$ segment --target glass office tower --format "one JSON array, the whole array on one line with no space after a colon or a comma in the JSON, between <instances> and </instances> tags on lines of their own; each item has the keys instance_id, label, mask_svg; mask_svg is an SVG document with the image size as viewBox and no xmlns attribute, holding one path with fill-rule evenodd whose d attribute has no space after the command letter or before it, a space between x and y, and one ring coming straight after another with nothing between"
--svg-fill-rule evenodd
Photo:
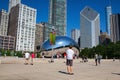
<instances>
[{"instance_id":1,"label":"glass office tower","mask_svg":"<svg viewBox=\"0 0 120 80\"><path fill-rule=\"evenodd\" d=\"M49 11L50 9L49 14L49 23L53 25L56 30L58 36L59 35L66 35L66 19L67 5L67 1L65 0L50 0L50 7Z\"/></svg>"},{"instance_id":2,"label":"glass office tower","mask_svg":"<svg viewBox=\"0 0 120 80\"><path fill-rule=\"evenodd\" d=\"M106 30L109 36L110 36L110 16L112 13L111 6L107 6L106 9L107 22L107 30Z\"/></svg>"}]
</instances>

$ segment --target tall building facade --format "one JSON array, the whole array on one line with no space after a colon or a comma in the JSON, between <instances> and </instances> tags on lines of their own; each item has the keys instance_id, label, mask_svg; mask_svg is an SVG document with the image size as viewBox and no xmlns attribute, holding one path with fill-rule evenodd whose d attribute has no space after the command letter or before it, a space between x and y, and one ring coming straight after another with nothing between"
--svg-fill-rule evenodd
<instances>
[{"instance_id":1,"label":"tall building facade","mask_svg":"<svg viewBox=\"0 0 120 80\"><path fill-rule=\"evenodd\" d=\"M9 22L8 35L15 36L15 42L16 40L15 46L16 46L15 50L18 51L34 51L35 37L36 21L36 9L26 6L28 5L21 4L17 4L16 6L11 9L10 13Z\"/></svg>"},{"instance_id":2,"label":"tall building facade","mask_svg":"<svg viewBox=\"0 0 120 80\"><path fill-rule=\"evenodd\" d=\"M110 16L111 30L111 37L110 35L112 42L115 42L120 41L120 14L113 14Z\"/></svg>"},{"instance_id":3,"label":"tall building facade","mask_svg":"<svg viewBox=\"0 0 120 80\"><path fill-rule=\"evenodd\" d=\"M4 36L6 35L2 36L4 35L0 35L0 49L10 50L14 50L15 46L15 37L9 36Z\"/></svg>"},{"instance_id":4,"label":"tall building facade","mask_svg":"<svg viewBox=\"0 0 120 80\"><path fill-rule=\"evenodd\" d=\"M109 36L110 36L110 16L112 13L112 11L111 6L107 6L106 8L106 12L107 24L106 30Z\"/></svg>"},{"instance_id":5,"label":"tall building facade","mask_svg":"<svg viewBox=\"0 0 120 80\"><path fill-rule=\"evenodd\" d=\"M36 24L35 39L35 52L38 52L42 46L43 41L44 42L43 38L44 36L43 31L44 33L44 23L38 23L40 24Z\"/></svg>"},{"instance_id":6,"label":"tall building facade","mask_svg":"<svg viewBox=\"0 0 120 80\"><path fill-rule=\"evenodd\" d=\"M99 13L94 10L91 8L87 6L80 12L80 36L81 34L80 41L80 47L83 48L88 47L86 48L91 48L98 45L99 43L100 28L100 18Z\"/></svg>"},{"instance_id":7,"label":"tall building facade","mask_svg":"<svg viewBox=\"0 0 120 80\"><path fill-rule=\"evenodd\" d=\"M110 37L107 33L108 32L102 32L100 35L100 44L102 45L106 45L110 43L111 42Z\"/></svg>"},{"instance_id":8,"label":"tall building facade","mask_svg":"<svg viewBox=\"0 0 120 80\"><path fill-rule=\"evenodd\" d=\"M57 35L60 35L65 36L66 34L66 24L67 26L66 18L67 20L66 16L67 18L66 12L67 14L67 0L50 0L50 7L49 11L50 9L49 14L49 23L53 25L54 26L55 26L56 31L57 29Z\"/></svg>"},{"instance_id":9,"label":"tall building facade","mask_svg":"<svg viewBox=\"0 0 120 80\"><path fill-rule=\"evenodd\" d=\"M21 3L21 0L9 0L9 7L8 12L9 14L12 7L16 6L16 5Z\"/></svg>"},{"instance_id":10,"label":"tall building facade","mask_svg":"<svg viewBox=\"0 0 120 80\"><path fill-rule=\"evenodd\" d=\"M80 30L76 29L73 29L71 32L71 37L74 41L75 39L75 41L77 44L80 37Z\"/></svg>"},{"instance_id":11,"label":"tall building facade","mask_svg":"<svg viewBox=\"0 0 120 80\"><path fill-rule=\"evenodd\" d=\"M0 12L0 35L7 35L8 26L8 22L9 16L7 12L5 11L7 10L2 9Z\"/></svg>"},{"instance_id":12,"label":"tall building facade","mask_svg":"<svg viewBox=\"0 0 120 80\"><path fill-rule=\"evenodd\" d=\"M49 38L50 31L51 33L53 28L56 32L55 26L54 26L51 24L46 22L42 22L41 25L43 28L43 42L49 39Z\"/></svg>"}]
</instances>

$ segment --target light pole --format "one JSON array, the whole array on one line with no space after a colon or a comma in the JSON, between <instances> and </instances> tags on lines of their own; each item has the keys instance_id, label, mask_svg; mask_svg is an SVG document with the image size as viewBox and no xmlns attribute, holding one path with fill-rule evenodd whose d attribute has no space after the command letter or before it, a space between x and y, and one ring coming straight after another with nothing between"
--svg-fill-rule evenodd
<instances>
[{"instance_id":1,"label":"light pole","mask_svg":"<svg viewBox=\"0 0 120 80\"><path fill-rule=\"evenodd\" d=\"M52 47L52 51L51 62L54 62L53 55L53 45Z\"/></svg>"},{"instance_id":2,"label":"light pole","mask_svg":"<svg viewBox=\"0 0 120 80\"><path fill-rule=\"evenodd\" d=\"M50 40L50 44L52 48L52 51L51 62L54 62L53 57L53 45L55 45L56 35L55 29L53 28L52 27L52 32L51 30L49 37L50 35L50 39L48 40Z\"/></svg>"}]
</instances>

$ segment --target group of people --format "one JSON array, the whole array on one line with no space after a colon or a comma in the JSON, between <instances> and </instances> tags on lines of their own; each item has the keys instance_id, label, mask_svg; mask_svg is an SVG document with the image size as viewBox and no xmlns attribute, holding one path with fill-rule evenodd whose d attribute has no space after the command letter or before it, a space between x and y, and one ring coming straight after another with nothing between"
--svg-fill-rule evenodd
<instances>
[{"instance_id":1,"label":"group of people","mask_svg":"<svg viewBox=\"0 0 120 80\"><path fill-rule=\"evenodd\" d=\"M72 50L72 46L69 46L69 48L66 52L66 60L67 70L68 74L73 75L73 68L72 70L73 63L74 51ZM29 60L31 59L31 65L33 65L33 60L35 57L35 53L31 52L33 53L26 52L24 55L25 59L25 65L29 64Z\"/></svg>"},{"instance_id":2,"label":"group of people","mask_svg":"<svg viewBox=\"0 0 120 80\"><path fill-rule=\"evenodd\" d=\"M88 62L88 60L86 56L82 56L82 62L81 60L82 64L84 62Z\"/></svg>"},{"instance_id":3,"label":"group of people","mask_svg":"<svg viewBox=\"0 0 120 80\"><path fill-rule=\"evenodd\" d=\"M35 53L33 52L31 53L27 52L24 54L25 58L25 65L29 64L29 60L31 59L31 65L33 65L33 61L35 57Z\"/></svg>"},{"instance_id":4,"label":"group of people","mask_svg":"<svg viewBox=\"0 0 120 80\"><path fill-rule=\"evenodd\" d=\"M73 61L75 52L74 51L72 48L72 46L69 46L69 49L66 50L66 60L67 72L68 74L73 75L74 74L73 71ZM25 64L27 65L29 63L29 59L31 59L31 65L33 65L33 60L35 57L35 53L32 52L31 54L27 52L25 54ZM95 59L96 67L99 63L100 65L101 55L97 54L95 54L95 55Z\"/></svg>"}]
</instances>

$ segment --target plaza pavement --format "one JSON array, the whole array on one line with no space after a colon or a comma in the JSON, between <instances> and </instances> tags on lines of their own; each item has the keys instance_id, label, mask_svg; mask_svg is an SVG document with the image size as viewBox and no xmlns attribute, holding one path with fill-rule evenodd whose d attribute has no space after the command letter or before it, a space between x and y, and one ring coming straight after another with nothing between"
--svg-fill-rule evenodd
<instances>
[{"instance_id":1,"label":"plaza pavement","mask_svg":"<svg viewBox=\"0 0 120 80\"><path fill-rule=\"evenodd\" d=\"M65 59L54 59L54 63L49 63L49 60L51 59L44 59L38 58L34 60L34 65L24 65L24 59L22 58L13 57L11 58L7 57L7 58L0 57L0 80L120 80L120 61L118 60L114 61L114 62L111 60L103 60L101 61L101 65L95 66L94 60L93 59L89 59L89 61L85 63L81 63L80 60L82 59L75 59L74 62L73 69L74 75L70 75L66 74L66 68Z\"/></svg>"}]
</instances>

